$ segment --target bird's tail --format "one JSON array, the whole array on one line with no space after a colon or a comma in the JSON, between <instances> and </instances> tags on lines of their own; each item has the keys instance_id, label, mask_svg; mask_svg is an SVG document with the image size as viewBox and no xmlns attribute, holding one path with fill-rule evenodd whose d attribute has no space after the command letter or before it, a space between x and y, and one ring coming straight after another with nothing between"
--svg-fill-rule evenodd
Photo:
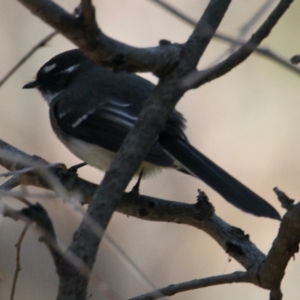
<instances>
[{"instance_id":1,"label":"bird's tail","mask_svg":"<svg viewBox=\"0 0 300 300\"><path fill-rule=\"evenodd\" d=\"M169 138L165 136L158 141L170 155L183 166L186 171L192 175L202 180L221 195L229 202L243 211L259 216L267 217L280 220L280 216L276 210L267 202L229 174L218 166L213 162L188 143L188 141L181 139L177 139L173 137Z\"/></svg>"}]
</instances>

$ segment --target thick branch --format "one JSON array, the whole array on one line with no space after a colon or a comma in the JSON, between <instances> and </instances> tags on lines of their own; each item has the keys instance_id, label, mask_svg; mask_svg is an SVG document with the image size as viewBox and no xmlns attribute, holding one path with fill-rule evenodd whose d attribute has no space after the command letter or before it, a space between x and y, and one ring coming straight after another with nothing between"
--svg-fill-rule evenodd
<instances>
[{"instance_id":1,"label":"thick branch","mask_svg":"<svg viewBox=\"0 0 300 300\"><path fill-rule=\"evenodd\" d=\"M300 202L290 208L288 212L285 215L283 219L277 236L273 243L272 247L269 252L267 258L260 271L261 281L262 285L269 289L274 290L278 290L285 273L285 270L289 261L295 254L299 252L300 234L300 229L299 225L300 221Z\"/></svg>"},{"instance_id":2,"label":"thick branch","mask_svg":"<svg viewBox=\"0 0 300 300\"><path fill-rule=\"evenodd\" d=\"M189 38L187 42L187 54L191 60L194 67L196 67L199 61L220 24L232 0L222 0L224 1L216 0L211 0L199 22L197 23L193 32Z\"/></svg>"},{"instance_id":3,"label":"thick branch","mask_svg":"<svg viewBox=\"0 0 300 300\"><path fill-rule=\"evenodd\" d=\"M231 226L211 212L210 208L205 202L199 201L195 204L190 204L179 202L164 200L132 193L123 194L122 200L117 207L118 212L145 220L167 222L189 225L204 231L208 234L232 257L248 270L256 274L251 282L259 286L272 290L272 295L277 299L282 299L277 295L281 295L280 289L280 283L283 277L286 266L291 257L298 251L298 246L300 239L300 229L298 225L300 221L300 203L291 208L284 217L279 232L267 257L250 241L249 236L245 235L242 230ZM98 186L75 176L60 165L63 170L56 173L62 185L69 191L76 191L83 195L83 203L89 203L97 187ZM24 172L20 178L20 184L31 185L51 189L48 184L45 183L45 179L40 177L45 173L38 173L32 172ZM36 161L41 162L43 160L35 156L32 157L21 151L1 141L0 145L18 154L16 159L20 162L17 166L22 167L21 161L21 157L27 161ZM0 157L0 164L12 171L17 167L2 157ZM6 214L13 218L20 218L13 212L6 210ZM44 161L44 167L50 165Z\"/></svg>"},{"instance_id":4,"label":"thick branch","mask_svg":"<svg viewBox=\"0 0 300 300\"><path fill-rule=\"evenodd\" d=\"M156 74L162 74L173 68L177 65L180 57L180 47L177 45L164 44L157 47L143 48L136 48L117 41L107 36L99 29L92 13L93 9L90 1L82 1L81 12L76 16L68 13L61 7L52 1L46 0L18 0L25 6L35 15L41 19L62 34L77 46L91 59L99 64L108 64L119 70L126 70L134 72L152 72Z\"/></svg>"},{"instance_id":5,"label":"thick branch","mask_svg":"<svg viewBox=\"0 0 300 300\"><path fill-rule=\"evenodd\" d=\"M169 201L151 197L145 196L132 192L123 195L122 199L117 208L117 211L126 215L136 217L144 220L166 222L189 225L204 231L212 237L220 246L243 266L248 269L257 264L265 259L265 255L256 248L256 247L242 231L229 225L213 213L211 211L211 206L204 201L199 201L193 205L181 202ZM78 191L83 197L83 204L90 203L92 197L98 185L89 182L77 177L74 173L70 172L61 165L61 171L55 170L55 174L66 190L73 193ZM23 173L20 177L20 184L37 186L42 188L51 189L43 177L44 173L36 173L31 171ZM20 162L19 167L23 168L22 160L35 162L35 160L40 163L43 160L35 156L32 157L21 151L1 141L0 145L10 148L13 152L19 154L14 158ZM20 170L15 168L12 164L6 161L7 159L0 158L0 164L8 166L9 171L18 170L18 174L21 174ZM50 164L44 161L44 164L39 166L45 168Z\"/></svg>"}]
</instances>

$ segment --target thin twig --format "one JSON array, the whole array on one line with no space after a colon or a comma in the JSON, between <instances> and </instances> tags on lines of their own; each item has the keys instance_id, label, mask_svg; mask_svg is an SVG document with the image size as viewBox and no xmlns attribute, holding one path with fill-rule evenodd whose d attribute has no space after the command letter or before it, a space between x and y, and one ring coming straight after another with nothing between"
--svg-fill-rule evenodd
<instances>
[{"instance_id":1,"label":"thin twig","mask_svg":"<svg viewBox=\"0 0 300 300\"><path fill-rule=\"evenodd\" d=\"M64 241L56 241L56 237L55 239L50 238L48 233L37 223L37 227L35 231L42 235L40 241L44 242L50 251L54 260L55 265L58 270L63 270L62 262L66 261L80 272L83 276L89 276L88 272L82 261L81 261L69 251L64 251L61 249L65 249ZM122 258L132 269L136 274L137 279L139 280L149 288L153 289L157 288L155 286L137 265L124 251L113 239L113 238L105 234L105 238L110 247L119 254ZM3 210L3 215L12 219L16 221L21 220L27 224L31 224L31 221L26 217L18 210L13 209L5 204ZM93 280L98 282L100 279L93 273ZM11 198L17 193L11 193ZM108 292L113 293L112 289ZM83 213L83 210L80 210L80 213ZM60 247L57 247L59 243ZM91 228L94 230L96 228ZM79 215L82 216L82 214Z\"/></svg>"},{"instance_id":2,"label":"thin twig","mask_svg":"<svg viewBox=\"0 0 300 300\"><path fill-rule=\"evenodd\" d=\"M243 282L251 282L251 275L247 272L234 272L234 273L210 277L183 282L177 284L173 284L145 294L129 299L130 300L151 300L158 299L164 296L171 296L178 293L190 290L197 289L205 287L218 285L225 284Z\"/></svg>"},{"instance_id":3,"label":"thin twig","mask_svg":"<svg viewBox=\"0 0 300 300\"><path fill-rule=\"evenodd\" d=\"M52 255L57 272L62 272L67 269L64 269L64 265L66 262L70 265L76 269L84 276L89 276L89 271L86 267L83 261L79 259L74 254L69 251L63 251L59 245L52 224L52 222L47 213L45 209L39 204L31 205L27 208L20 210L16 210L12 208L5 204L3 210L3 216L8 217L14 220L22 220L25 224L29 225L33 222L37 223L36 224L36 231L41 235L40 242L43 242L47 247ZM59 244L63 244L61 240Z\"/></svg>"},{"instance_id":4,"label":"thin twig","mask_svg":"<svg viewBox=\"0 0 300 300\"><path fill-rule=\"evenodd\" d=\"M48 35L40 41L34 46L32 48L28 53L24 55L24 57L20 59L20 60L0 81L0 88L19 68L38 50L38 49L45 46L57 33L57 31L54 31Z\"/></svg>"},{"instance_id":5,"label":"thin twig","mask_svg":"<svg viewBox=\"0 0 300 300\"><path fill-rule=\"evenodd\" d=\"M52 163L54 164L50 164L42 166L26 167L25 167L22 169L20 169L12 171L1 173L0 172L0 177L6 177L19 175L24 174L30 172L37 172L41 170L42 169L46 169L44 168L50 169L63 166L59 163Z\"/></svg>"},{"instance_id":6,"label":"thin twig","mask_svg":"<svg viewBox=\"0 0 300 300\"><path fill-rule=\"evenodd\" d=\"M281 206L287 210L291 209L294 205L295 200L290 198L282 191L279 188L275 187L274 186L273 190L277 196L278 199L281 204Z\"/></svg>"},{"instance_id":7,"label":"thin twig","mask_svg":"<svg viewBox=\"0 0 300 300\"><path fill-rule=\"evenodd\" d=\"M262 5L246 23L241 27L240 32L238 39L239 40L246 36L251 29L266 12L270 8L274 1L275 0L266 0Z\"/></svg>"},{"instance_id":8,"label":"thin twig","mask_svg":"<svg viewBox=\"0 0 300 300\"><path fill-rule=\"evenodd\" d=\"M294 72L300 76L300 69L291 63L290 60L286 59L273 51L267 48L263 47L259 47L254 50L254 53L258 54L265 57ZM164 8L169 12L176 16L190 25L195 26L197 22L177 9L161 0L150 0ZM224 42L229 43L235 45L241 45L245 44L245 41L242 41L223 33L217 32L214 36L214 38Z\"/></svg>"},{"instance_id":9,"label":"thin twig","mask_svg":"<svg viewBox=\"0 0 300 300\"><path fill-rule=\"evenodd\" d=\"M182 82L182 89L186 91L193 88L196 88L206 83L211 81L224 75L240 64L248 58L254 51L261 42L269 35L271 31L280 19L290 6L293 0L281 0L279 3L264 22L259 28L244 45L243 45L235 52L226 59L218 64L204 71L194 72L193 74L189 74Z\"/></svg>"},{"instance_id":10,"label":"thin twig","mask_svg":"<svg viewBox=\"0 0 300 300\"><path fill-rule=\"evenodd\" d=\"M14 176L5 182L0 186L0 190L3 191L8 191L18 186L19 184L20 186L20 177L17 175Z\"/></svg>"},{"instance_id":11,"label":"thin twig","mask_svg":"<svg viewBox=\"0 0 300 300\"><path fill-rule=\"evenodd\" d=\"M17 170L21 170L25 168L30 167L36 168L35 171L36 174L35 179L37 180L36 185L45 186L45 184L49 184L56 193L62 197L62 199L67 199L68 196L66 191L54 175L58 172L64 172L65 166L61 164L61 165L53 164L53 169L49 170L43 167L49 164L44 162L46 161L36 156L29 156L25 154L17 149L11 146L0 139L0 164L7 169L11 171ZM20 174L20 179L23 185L27 185L26 179L30 177L30 173L22 173L22 170ZM32 182L32 177L29 181Z\"/></svg>"},{"instance_id":12,"label":"thin twig","mask_svg":"<svg viewBox=\"0 0 300 300\"><path fill-rule=\"evenodd\" d=\"M3 196L8 195L12 196L13 194L13 197L17 200L18 200L22 203L27 206L30 206L31 204L31 202L25 198L23 194L21 193L6 193L1 191L0 195Z\"/></svg>"},{"instance_id":13,"label":"thin twig","mask_svg":"<svg viewBox=\"0 0 300 300\"><path fill-rule=\"evenodd\" d=\"M266 0L262 5L247 22L241 27L240 32L237 38L236 39L237 41L241 41L245 39L244 38L253 27L258 21L266 12L270 7L273 4L274 0ZM236 50L239 45L237 43L233 43L228 49L217 58L213 64L215 64L219 62L228 56Z\"/></svg>"},{"instance_id":14,"label":"thin twig","mask_svg":"<svg viewBox=\"0 0 300 300\"><path fill-rule=\"evenodd\" d=\"M21 247L23 240L30 225L30 223L26 223L24 227L17 242L15 246L17 251L16 254L16 266L14 274L12 287L11 291L10 300L13 300L14 298L19 273L21 270Z\"/></svg>"}]
</instances>

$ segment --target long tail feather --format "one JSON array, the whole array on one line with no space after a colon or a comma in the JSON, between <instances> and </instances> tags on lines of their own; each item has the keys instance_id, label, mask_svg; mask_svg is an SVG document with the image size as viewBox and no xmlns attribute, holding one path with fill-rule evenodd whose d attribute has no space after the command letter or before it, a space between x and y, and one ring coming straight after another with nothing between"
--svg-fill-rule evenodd
<instances>
[{"instance_id":1,"label":"long tail feather","mask_svg":"<svg viewBox=\"0 0 300 300\"><path fill-rule=\"evenodd\" d=\"M176 160L192 175L202 180L221 195L229 202L243 211L259 216L267 217L275 219L280 219L280 216L276 210L267 202L229 174L218 166L192 146L185 140L173 138L175 137L168 138L166 136L158 141L170 155Z\"/></svg>"}]
</instances>

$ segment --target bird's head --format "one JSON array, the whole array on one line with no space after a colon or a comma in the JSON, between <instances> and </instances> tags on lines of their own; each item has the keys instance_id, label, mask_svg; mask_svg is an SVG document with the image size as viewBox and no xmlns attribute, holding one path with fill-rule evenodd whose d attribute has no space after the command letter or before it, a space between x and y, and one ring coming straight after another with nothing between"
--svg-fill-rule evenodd
<instances>
[{"instance_id":1,"label":"bird's head","mask_svg":"<svg viewBox=\"0 0 300 300\"><path fill-rule=\"evenodd\" d=\"M60 54L54 57L47 62L41 67L37 73L35 80L30 82L23 86L24 90L25 89L37 88L41 93L49 105L54 98L62 92L67 86L70 80L80 66L82 64L88 60L79 49L75 49Z\"/></svg>"}]
</instances>

